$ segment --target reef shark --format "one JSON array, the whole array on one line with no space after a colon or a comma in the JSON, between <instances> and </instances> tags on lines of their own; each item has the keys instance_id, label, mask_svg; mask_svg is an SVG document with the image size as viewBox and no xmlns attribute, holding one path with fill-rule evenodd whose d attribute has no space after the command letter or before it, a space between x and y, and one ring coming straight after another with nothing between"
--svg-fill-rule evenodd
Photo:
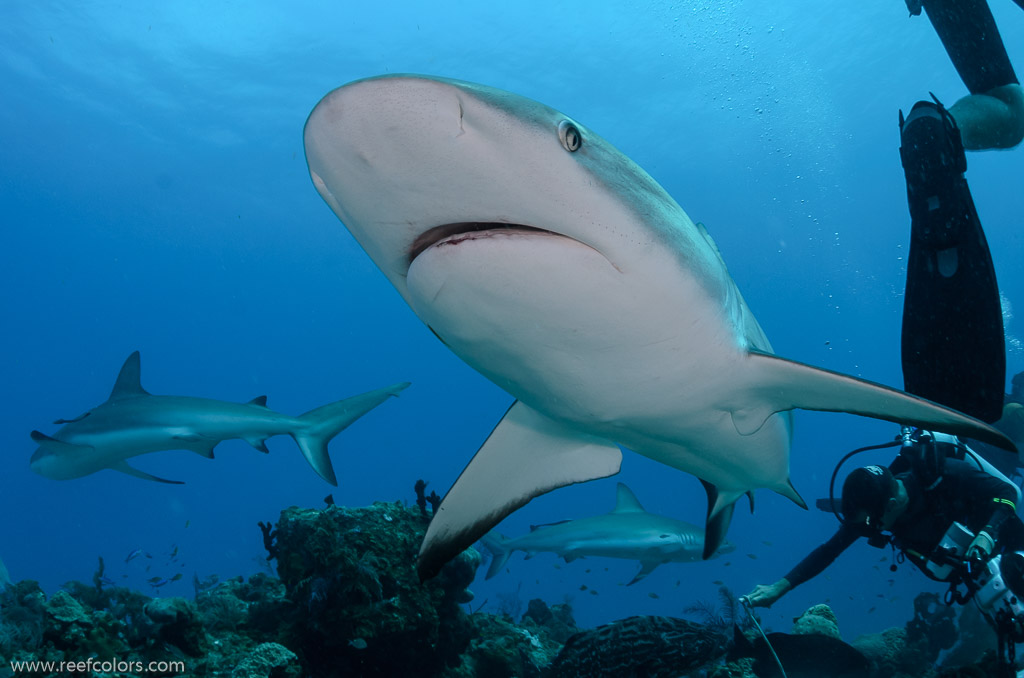
<instances>
[{"instance_id":1,"label":"reef shark","mask_svg":"<svg viewBox=\"0 0 1024 678\"><path fill-rule=\"evenodd\" d=\"M553 552L569 562L584 556L602 556L640 561L641 569L627 585L631 585L644 578L660 565L669 562L694 562L702 559L704 546L704 530L690 523L646 512L630 489L624 483L618 483L615 509L608 514L544 525L532 526L529 533L515 539L508 539L493 531L481 537L481 542L493 556L486 578L489 579L500 571L514 550L526 551L528 558L537 552ZM732 552L735 547L727 541L720 545L714 555Z\"/></svg>"},{"instance_id":2,"label":"reef shark","mask_svg":"<svg viewBox=\"0 0 1024 678\"><path fill-rule=\"evenodd\" d=\"M241 404L194 397L151 395L141 387L140 354L136 351L129 356L122 367L107 402L73 419L59 419L53 423L64 424L52 437L33 430L30 436L39 446L29 461L32 470L47 478L64 480L82 477L104 469L113 469L139 478L167 483L180 483L153 476L130 466L126 459L147 453L165 450L188 450L212 459L216 445L227 439L242 439L260 451L267 452L265 439L282 433L291 435L308 462L323 479L334 485L338 482L327 451L328 442L360 417L407 387L409 383L401 383L322 406L298 417L275 412L266 407L266 395Z\"/></svg>"},{"instance_id":3,"label":"reef shark","mask_svg":"<svg viewBox=\"0 0 1024 678\"><path fill-rule=\"evenodd\" d=\"M471 83L412 74L361 79L328 93L312 110L304 129L306 158L314 187L421 320L460 358L517 399L450 489L428 529L418 557L419 576L426 578L531 498L563 486L618 473L621 446L701 478L708 495L705 557L714 552L724 537L736 498L755 488L769 488L805 506L788 479L792 408L841 411L973 437L1013 450L1007 437L976 419L889 387L777 357L730 275L715 243L647 173L593 131L554 109L516 94Z\"/></svg>"}]
</instances>

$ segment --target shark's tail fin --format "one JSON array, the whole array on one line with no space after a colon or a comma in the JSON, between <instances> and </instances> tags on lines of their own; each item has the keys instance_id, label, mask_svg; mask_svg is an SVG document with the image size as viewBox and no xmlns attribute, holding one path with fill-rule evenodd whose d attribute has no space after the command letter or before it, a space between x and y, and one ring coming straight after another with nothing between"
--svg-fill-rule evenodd
<instances>
[{"instance_id":1,"label":"shark's tail fin","mask_svg":"<svg viewBox=\"0 0 1024 678\"><path fill-rule=\"evenodd\" d=\"M392 396L395 396L411 384L405 382L369 392L319 407L298 417L302 427L291 433L306 460L321 477L333 485L337 485L337 479L329 457L327 448L329 441L355 421Z\"/></svg>"},{"instance_id":2,"label":"shark's tail fin","mask_svg":"<svg viewBox=\"0 0 1024 678\"><path fill-rule=\"evenodd\" d=\"M479 540L492 555L492 559L485 578L489 579L496 575L506 563L510 556L513 550L507 547L508 539L495 531L491 531L483 535Z\"/></svg>"}]
</instances>

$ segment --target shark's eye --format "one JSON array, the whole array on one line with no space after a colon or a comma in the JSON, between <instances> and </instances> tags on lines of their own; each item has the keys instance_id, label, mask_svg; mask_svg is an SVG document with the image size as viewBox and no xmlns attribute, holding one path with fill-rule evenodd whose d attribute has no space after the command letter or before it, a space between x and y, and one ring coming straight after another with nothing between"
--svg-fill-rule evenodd
<instances>
[{"instance_id":1,"label":"shark's eye","mask_svg":"<svg viewBox=\"0 0 1024 678\"><path fill-rule=\"evenodd\" d=\"M582 144L582 136L576 126L568 120L563 120L558 127L558 133L561 144L567 151L574 152L578 150Z\"/></svg>"}]
</instances>

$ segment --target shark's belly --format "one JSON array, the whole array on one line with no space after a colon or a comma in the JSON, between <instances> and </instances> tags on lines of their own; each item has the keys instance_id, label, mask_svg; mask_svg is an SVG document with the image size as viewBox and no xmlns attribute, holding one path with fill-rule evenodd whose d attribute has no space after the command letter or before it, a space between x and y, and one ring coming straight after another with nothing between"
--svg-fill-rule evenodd
<instances>
[{"instance_id":1,"label":"shark's belly","mask_svg":"<svg viewBox=\"0 0 1024 678\"><path fill-rule=\"evenodd\" d=\"M667 256L652 253L642 270L620 270L595 250L573 240L556 236L513 232L429 249L412 262L407 279L410 302L416 312L463 360L517 398L546 415L618 442L643 454L714 482L727 479L730 485L769 486L787 477L788 443L772 425L752 436L740 436L729 413L737 388L743 388L741 362L744 353L722 298L717 298L699 278ZM762 463L766 450L772 453L771 468Z\"/></svg>"}]
</instances>

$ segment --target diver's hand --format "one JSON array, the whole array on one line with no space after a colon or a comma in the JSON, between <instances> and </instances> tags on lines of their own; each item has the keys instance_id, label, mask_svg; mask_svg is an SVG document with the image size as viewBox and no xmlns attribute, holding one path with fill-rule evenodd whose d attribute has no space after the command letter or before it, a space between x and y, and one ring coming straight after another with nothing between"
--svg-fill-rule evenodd
<instances>
[{"instance_id":1,"label":"diver's hand","mask_svg":"<svg viewBox=\"0 0 1024 678\"><path fill-rule=\"evenodd\" d=\"M789 591L792 587L790 583L787 579L783 578L770 585L757 585L754 590L745 596L748 603L751 607L769 607Z\"/></svg>"}]
</instances>

